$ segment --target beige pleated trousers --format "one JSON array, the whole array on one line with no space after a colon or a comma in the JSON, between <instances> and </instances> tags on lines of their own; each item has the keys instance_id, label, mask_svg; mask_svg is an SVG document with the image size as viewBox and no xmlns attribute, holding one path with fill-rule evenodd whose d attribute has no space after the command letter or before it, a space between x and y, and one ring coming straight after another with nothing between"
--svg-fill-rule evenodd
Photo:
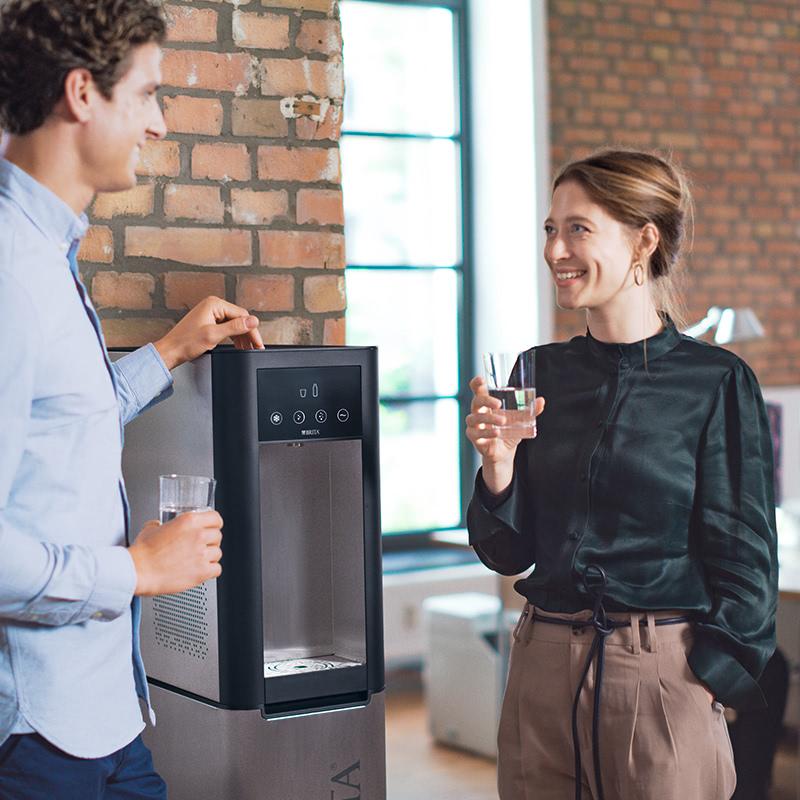
<instances>
[{"instance_id":1,"label":"beige pleated trousers","mask_svg":"<svg viewBox=\"0 0 800 800\"><path fill-rule=\"evenodd\" d=\"M691 623L655 626L655 619L681 615L678 611L644 615L608 614L612 619L633 619L633 626L614 630L606 639L599 725L600 759L605 800L729 800L736 786L733 754L721 704L710 702L709 696L688 665L686 657L692 641ZM575 774L571 722L573 700L594 635L594 629L551 624L535 619L540 615L583 621L592 615L587 611L572 615L550 614L527 606L514 633L508 679L499 728L498 788L500 800L574 800ZM594 667L589 672L580 699L578 722L582 764L580 777L584 800L598 800L592 756L592 730Z\"/></svg>"}]
</instances>

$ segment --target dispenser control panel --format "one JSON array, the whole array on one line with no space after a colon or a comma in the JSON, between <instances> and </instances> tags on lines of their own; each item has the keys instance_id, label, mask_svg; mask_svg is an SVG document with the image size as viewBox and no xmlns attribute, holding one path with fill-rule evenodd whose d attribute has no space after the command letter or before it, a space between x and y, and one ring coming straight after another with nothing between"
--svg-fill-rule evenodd
<instances>
[{"instance_id":1,"label":"dispenser control panel","mask_svg":"<svg viewBox=\"0 0 800 800\"><path fill-rule=\"evenodd\" d=\"M358 365L337 367L289 368L261 369L257 371L259 440L263 442L359 437L362 433L361 420L361 369Z\"/></svg>"}]
</instances>

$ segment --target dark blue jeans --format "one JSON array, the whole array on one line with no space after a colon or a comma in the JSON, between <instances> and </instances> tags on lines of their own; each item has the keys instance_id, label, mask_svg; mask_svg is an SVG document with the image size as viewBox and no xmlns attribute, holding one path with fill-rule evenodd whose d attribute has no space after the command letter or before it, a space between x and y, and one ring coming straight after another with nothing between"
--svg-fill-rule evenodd
<instances>
[{"instance_id":1,"label":"dark blue jeans","mask_svg":"<svg viewBox=\"0 0 800 800\"><path fill-rule=\"evenodd\" d=\"M125 747L106 757L94 759L80 759L64 753L37 734L13 735L0 746L0 800L167 800L166 785L154 769L150 752L139 737Z\"/></svg>"}]
</instances>

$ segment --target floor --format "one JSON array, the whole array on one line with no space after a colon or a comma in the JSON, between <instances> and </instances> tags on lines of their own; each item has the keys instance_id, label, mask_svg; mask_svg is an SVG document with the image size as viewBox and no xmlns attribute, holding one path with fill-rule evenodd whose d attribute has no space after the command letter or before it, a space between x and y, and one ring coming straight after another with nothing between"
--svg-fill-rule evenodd
<instances>
[{"instance_id":1,"label":"floor","mask_svg":"<svg viewBox=\"0 0 800 800\"><path fill-rule=\"evenodd\" d=\"M494 761L433 743L427 729L427 719L422 691L417 678L410 674L390 676L387 697L387 768L388 800L497 800ZM797 800L797 742L793 739L785 742L777 754L773 777L773 789L769 800Z\"/></svg>"},{"instance_id":2,"label":"floor","mask_svg":"<svg viewBox=\"0 0 800 800\"><path fill-rule=\"evenodd\" d=\"M409 688L387 692L387 800L496 800L495 761L478 757L447 747L439 746L433 743L427 729L427 717L421 690Z\"/></svg>"}]
</instances>

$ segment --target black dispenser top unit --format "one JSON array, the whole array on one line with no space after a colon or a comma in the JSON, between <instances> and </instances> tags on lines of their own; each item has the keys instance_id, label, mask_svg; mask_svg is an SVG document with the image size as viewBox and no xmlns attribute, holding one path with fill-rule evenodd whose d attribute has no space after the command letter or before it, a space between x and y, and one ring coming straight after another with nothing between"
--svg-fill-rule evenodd
<instances>
[{"instance_id":1,"label":"black dispenser top unit","mask_svg":"<svg viewBox=\"0 0 800 800\"><path fill-rule=\"evenodd\" d=\"M210 474L217 479L216 507L224 519L222 577L189 592L150 599L145 605L141 639L150 681L225 709L262 709L267 717L364 702L384 687L381 587L382 579L379 492L377 349L353 347L272 347L260 352L221 348L175 370L175 394L129 424L123 466L134 516L133 531L154 514L159 473Z\"/></svg>"}]
</instances>

